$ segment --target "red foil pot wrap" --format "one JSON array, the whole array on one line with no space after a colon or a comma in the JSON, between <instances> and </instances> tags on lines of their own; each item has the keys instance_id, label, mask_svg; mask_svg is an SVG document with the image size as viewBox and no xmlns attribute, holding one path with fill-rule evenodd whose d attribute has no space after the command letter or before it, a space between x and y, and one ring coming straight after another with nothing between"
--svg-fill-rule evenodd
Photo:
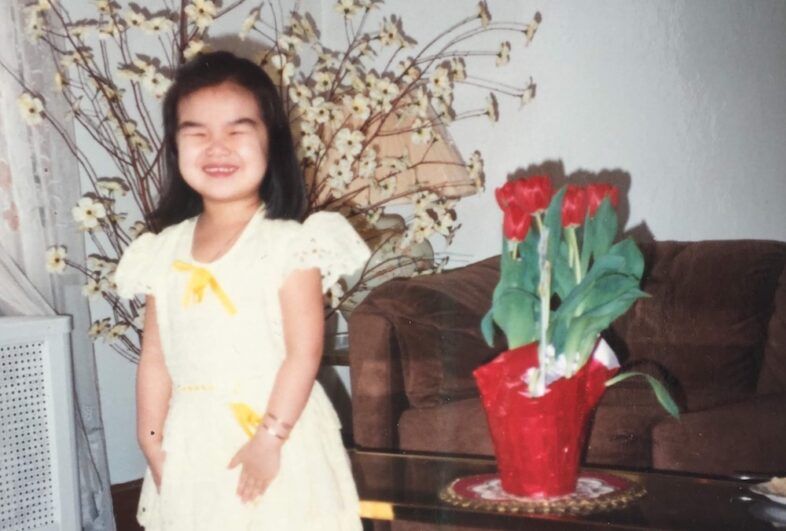
<instances>
[{"instance_id":1,"label":"red foil pot wrap","mask_svg":"<svg viewBox=\"0 0 786 531\"><path fill-rule=\"evenodd\" d=\"M524 376L527 370L538 365L538 343L532 343L503 353L487 364L477 368L473 373L478 386L491 433L502 484L505 491L518 496L539 497L559 496L574 492L578 477L580 456L586 436L587 421L590 413L600 399L605 389L605 381L619 369L610 369L593 358L571 378L562 378L551 383L545 395L535 398L528 396Z\"/></svg>"}]
</instances>

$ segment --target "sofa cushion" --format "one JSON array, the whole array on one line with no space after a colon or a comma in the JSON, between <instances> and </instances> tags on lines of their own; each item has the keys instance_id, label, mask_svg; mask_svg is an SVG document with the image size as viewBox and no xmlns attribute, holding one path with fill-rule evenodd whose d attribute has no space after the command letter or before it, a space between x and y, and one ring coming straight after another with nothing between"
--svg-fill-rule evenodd
<instances>
[{"instance_id":1,"label":"sofa cushion","mask_svg":"<svg viewBox=\"0 0 786 531\"><path fill-rule=\"evenodd\" d=\"M624 380L606 389L594 413L590 426L590 433L584 461L588 463L598 465L621 466L633 468L648 468L652 466L652 428L668 415L658 402L652 389L642 376ZM658 366L641 362L629 369L648 374L662 382L677 402L680 409L684 408L681 398Z\"/></svg>"},{"instance_id":2,"label":"sofa cushion","mask_svg":"<svg viewBox=\"0 0 786 531\"><path fill-rule=\"evenodd\" d=\"M774 309L768 326L767 339L764 351L764 357L758 385L758 393L786 392L786 268L784 268L779 280L778 287L774 299Z\"/></svg>"},{"instance_id":3,"label":"sofa cushion","mask_svg":"<svg viewBox=\"0 0 786 531\"><path fill-rule=\"evenodd\" d=\"M771 315L773 293L786 259L786 245L779 242L746 240L742 241L666 242L641 245L647 266L642 286L652 297L637 301L628 313L612 326L619 341L610 340L623 361L650 360L660 364L675 378L685 393L689 410L699 410L738 399L754 392L758 378L767 325Z\"/></svg>"},{"instance_id":4,"label":"sofa cushion","mask_svg":"<svg viewBox=\"0 0 786 531\"><path fill-rule=\"evenodd\" d=\"M743 472L755 472L769 474L782 473L786 468L786 453L782 444L786 439L786 393L751 397L742 402L726 405L710 410L685 414L678 420L667 419L656 425L653 431L653 467L657 469L670 469L695 473L728 475Z\"/></svg>"},{"instance_id":5,"label":"sofa cushion","mask_svg":"<svg viewBox=\"0 0 786 531\"><path fill-rule=\"evenodd\" d=\"M478 397L461 400L447 402L440 406L424 408L412 408L404 412L399 421L399 432L400 450L461 454L493 455L493 448L485 415Z\"/></svg>"},{"instance_id":6,"label":"sofa cushion","mask_svg":"<svg viewBox=\"0 0 786 531\"><path fill-rule=\"evenodd\" d=\"M450 400L477 395L477 390L471 373L474 368L493 357L500 350L487 347L480 331L480 320L490 306L491 296L499 276L499 257L494 257L472 265L447 271L441 274L407 279L394 279L376 288L363 304L364 311L384 314L390 322L400 355L407 399L414 407L428 407Z\"/></svg>"}]
</instances>

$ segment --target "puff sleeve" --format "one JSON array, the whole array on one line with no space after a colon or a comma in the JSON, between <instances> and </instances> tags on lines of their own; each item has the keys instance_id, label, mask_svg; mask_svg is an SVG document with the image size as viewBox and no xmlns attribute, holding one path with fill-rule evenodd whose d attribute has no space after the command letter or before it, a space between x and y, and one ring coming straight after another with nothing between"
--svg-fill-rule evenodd
<instances>
[{"instance_id":1,"label":"puff sleeve","mask_svg":"<svg viewBox=\"0 0 786 531\"><path fill-rule=\"evenodd\" d=\"M371 255L371 251L346 218L335 212L323 211L312 214L301 224L296 225L289 241L285 243L290 249L282 253L284 258L282 279L293 271L300 269L319 268L322 276L322 290L324 294L341 276L353 274L363 267Z\"/></svg>"},{"instance_id":2,"label":"puff sleeve","mask_svg":"<svg viewBox=\"0 0 786 531\"><path fill-rule=\"evenodd\" d=\"M157 235L150 233L145 233L138 237L128 246L118 264L116 269L114 278L118 295L127 299L133 298L137 294L152 294L155 286L155 269L153 263L157 253Z\"/></svg>"}]
</instances>

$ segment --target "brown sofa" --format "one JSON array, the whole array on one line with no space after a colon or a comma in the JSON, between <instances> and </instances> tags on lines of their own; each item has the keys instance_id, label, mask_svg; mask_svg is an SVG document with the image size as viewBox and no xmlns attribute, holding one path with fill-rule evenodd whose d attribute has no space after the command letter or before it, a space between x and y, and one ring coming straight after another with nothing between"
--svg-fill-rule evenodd
<instances>
[{"instance_id":1,"label":"brown sofa","mask_svg":"<svg viewBox=\"0 0 786 531\"><path fill-rule=\"evenodd\" d=\"M641 245L646 264L643 289L653 296L639 301L605 333L625 367L654 374L670 388L683 413L678 422L663 413L643 379L630 379L608 389L594 415L584 462L622 467L665 469L723 475L747 472L786 473L786 242L741 240L737 241L659 242ZM490 437L470 371L491 358L505 346L500 335L496 351L484 344L478 322L490 306L491 295L499 274L498 256L436 275L393 280L373 290L351 315L349 325L354 440L357 447L463 454L493 454Z\"/></svg>"}]
</instances>

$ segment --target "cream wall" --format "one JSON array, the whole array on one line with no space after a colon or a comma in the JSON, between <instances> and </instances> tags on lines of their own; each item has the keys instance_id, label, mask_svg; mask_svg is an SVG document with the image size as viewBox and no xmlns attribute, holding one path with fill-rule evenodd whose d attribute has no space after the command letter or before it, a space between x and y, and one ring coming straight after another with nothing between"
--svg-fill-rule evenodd
<instances>
[{"instance_id":1,"label":"cream wall","mask_svg":"<svg viewBox=\"0 0 786 531\"><path fill-rule=\"evenodd\" d=\"M786 241L786 214L781 206L786 196L786 2L779 0L663 0L656 2L597 0L591 3L577 0L493 0L488 2L495 20L527 20L536 9L542 11L544 22L529 50L514 42L511 64L498 71L491 60L470 72L485 77L501 73L509 81L524 82L531 74L538 85L538 95L533 104L518 111L518 103L501 101L501 120L493 126L482 120L455 124L450 131L465 156L479 148L486 159L487 192L461 202L458 217L463 224L451 248L453 266L498 253L500 219L492 192L514 170L549 160L562 160L566 174L581 170L596 173L609 169L630 180L628 227L644 223L655 239L766 238ZM141 477L144 464L135 444L133 398L134 367L110 352L99 350L99 378L113 484ZM473 0L388 0L386 11L402 15L406 32L423 42L435 28L476 9ZM320 8L333 25L323 29L323 37L331 42L344 33L330 0L306 2L317 21ZM463 91L462 95L482 98L486 94ZM496 38L488 42L496 48Z\"/></svg>"},{"instance_id":2,"label":"cream wall","mask_svg":"<svg viewBox=\"0 0 786 531\"><path fill-rule=\"evenodd\" d=\"M487 164L487 192L460 203L459 215L464 225L451 248L456 256L471 261L498 253L499 235L499 219L492 193L514 169L549 160L562 160L566 173L612 171L630 176L628 229L644 222L653 238L687 240L749 238L786 240L786 114L786 3L781 1L705 0L644 2L601 0L589 4L579 1L497 1L489 2L495 19L501 20L540 9L545 19L530 49L515 52L508 70L535 77L539 93L533 105L518 112L515 104L502 105L501 119L489 132L468 124L452 127L455 141L466 154L476 147L483 151ZM409 28L416 34L427 34L431 21L443 15L445 1L419 4L404 3L403 20L421 20Z\"/></svg>"}]
</instances>

